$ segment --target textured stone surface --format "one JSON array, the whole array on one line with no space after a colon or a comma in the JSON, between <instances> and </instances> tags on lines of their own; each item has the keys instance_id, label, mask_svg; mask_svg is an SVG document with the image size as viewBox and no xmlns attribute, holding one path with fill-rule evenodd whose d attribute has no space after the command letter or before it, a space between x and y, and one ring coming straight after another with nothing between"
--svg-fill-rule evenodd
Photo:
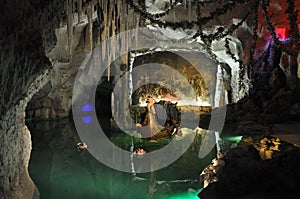
<instances>
[{"instance_id":1,"label":"textured stone surface","mask_svg":"<svg viewBox=\"0 0 300 199\"><path fill-rule=\"evenodd\" d=\"M300 148L294 146L277 138L269 137L265 137L261 139L244 138L236 148L230 150L224 157L225 165L222 169L217 182L211 184L198 195L202 199L218 199L229 198L234 199L238 198L242 199L251 198L256 198L260 199L267 198L297 198L300 194L298 188L300 184Z\"/></svg>"},{"instance_id":2,"label":"textured stone surface","mask_svg":"<svg viewBox=\"0 0 300 199\"><path fill-rule=\"evenodd\" d=\"M0 155L0 163L1 167L0 174L0 198L31 198L34 194L34 186L28 174L27 168L30 156L31 146L31 141L30 134L25 125L25 108L32 95L36 92L49 81L49 70L44 71L52 65L44 53L51 50L55 44L56 40L54 33L54 29L58 26L62 13L64 0L45 1L39 0L31 1L27 0L21 1L14 0L10 1L5 0L1 2L0 35L0 88L1 92L0 99L0 142L1 146Z\"/></svg>"},{"instance_id":3,"label":"textured stone surface","mask_svg":"<svg viewBox=\"0 0 300 199\"><path fill-rule=\"evenodd\" d=\"M33 186L28 177L27 167L30 150L30 135L24 124L24 109L31 96L50 80L42 72L51 65L50 60L54 64L54 80L51 85L56 91L42 100L38 98L33 106L46 107L41 111L38 107L35 113L42 117L49 117L66 115L70 105L72 82L71 80L74 76L72 72L77 70L80 60L71 59L70 55L76 55L76 45L81 37L81 31L75 32L80 35L72 35L74 40L70 40L73 28L59 32L54 32L60 22L64 21L66 16L62 14L65 2L64 0L21 0L2 0L0 9L1 13L0 24L0 90L0 124L1 128L0 141L1 146L0 157L1 168L0 173L0 198L29 198L33 191ZM99 42L119 32L136 27L137 23L142 24L143 20L136 16L131 9L127 10L126 6L122 5L123 1L114 1L101 1L102 12L98 14L100 20L93 30L100 33L93 39L91 34L93 26L91 22L85 32L85 41L89 41L83 51L89 51L93 45L90 40ZM290 104L286 104L279 102L287 98L279 96L279 99L273 98L270 103L265 105L267 110L261 119L270 118L271 122L274 116L280 109L289 113ZM270 12L274 13L273 18L278 26L287 27L286 17L282 17L286 7L279 5L278 1L272 0ZM237 33L238 41L232 44L234 48L243 47L244 54L248 54L249 41L241 36L246 29L251 27L251 22L244 27L240 34ZM238 9L238 12L232 12L224 17L214 19L209 26L216 24L225 25L237 15L239 19L244 13L242 9ZM257 43L259 48L263 49L270 38L264 23L260 18L259 31L262 27L263 32ZM56 37L68 40L72 49L63 49L68 47L66 43L62 43L58 53L49 60L44 52L50 57L52 49L55 45ZM109 46L101 45L103 56L111 61L116 46L111 45L111 51L107 50ZM185 18L186 14L186 11L173 13L176 20ZM67 69L59 63L55 66L56 61L68 63ZM126 54L122 59L123 63L127 63L128 58ZM54 112L48 108L53 106L58 110ZM126 47L126 43L122 43L122 48ZM284 106L278 110L275 106ZM300 1L295 1L298 8ZM232 76L237 76L237 69ZM232 118L238 118L242 113ZM229 64L236 64L231 60ZM67 39L64 34L69 34ZM236 55L243 51L237 51ZM245 117L250 118L251 114ZM205 10L207 15L209 10ZM72 65L72 61L77 64ZM260 92L265 92L262 88ZM240 92L235 94L240 96ZM257 118L255 114L252 118ZM91 13L91 7L88 12ZM277 93L276 89L273 94Z\"/></svg>"},{"instance_id":4,"label":"textured stone surface","mask_svg":"<svg viewBox=\"0 0 300 199\"><path fill-rule=\"evenodd\" d=\"M81 62L77 57L71 60L71 64L68 63L70 58L66 52L66 43L61 43L58 53L53 55L52 49L55 45L56 39L54 32L62 18L64 17L62 13L65 1L59 0L49 1L6 1L1 3L7 7L1 10L2 17L0 19L1 28L0 57L1 62L0 73L1 94L0 113L0 141L1 145L0 158L1 169L0 172L0 198L30 198L39 194L34 194L34 186L29 176L27 171L31 148L31 143L30 134L25 125L24 117L27 104L31 98L36 92L40 91L33 102L29 106L32 111L31 115L36 114L41 118L57 117L68 114L71 99L72 81ZM104 20L106 29L102 35L106 38L112 34L111 29L116 32L117 28L110 28L111 24L115 26L118 23L111 23L113 16L111 10L105 10L111 15L106 15ZM75 31L78 35L72 38L78 42L80 41L82 31ZM46 56L46 52L54 64L52 71L44 70L52 65ZM68 39L63 32L57 32L58 39ZM66 65L58 62L67 62L68 66L66 71ZM116 6L105 6L114 10ZM48 84L50 78L56 80ZM51 109L58 109L54 114ZM122 23L122 27L125 28L125 23ZM52 94L53 98L49 97L49 93ZM76 42L73 42L73 46L76 46ZM54 87L56 92L52 93ZM46 109L39 109L44 106ZM127 18L122 18L122 20L127 20Z\"/></svg>"},{"instance_id":5,"label":"textured stone surface","mask_svg":"<svg viewBox=\"0 0 300 199\"><path fill-rule=\"evenodd\" d=\"M101 44L102 41L120 32L137 27L138 21L133 11L131 9L127 14L126 6L122 6L122 2L120 1L115 5L115 1L103 1L94 11L93 17L90 20L87 11L82 13L79 24L76 17L73 20L72 30L72 37L70 38L66 21L63 21L55 31L57 42L55 46L47 55L52 62L53 66L53 70L51 73L51 78L50 82L51 88L47 95L43 97L39 95L35 96L30 103L26 111L29 118L40 119L59 118L68 116L70 112L73 94L73 85L79 68L88 55L92 47L97 47L100 45L102 59L114 61L114 52L119 48L125 48L126 44L126 40L123 39L120 46L111 43L107 47L105 42ZM120 65L127 65L128 59L126 55L118 59L115 63L120 69ZM110 76L117 76L121 75L111 70ZM48 87L44 87L40 92L45 93ZM89 4L85 4L84 8L85 10L89 8ZM71 51L69 48L69 43L71 40ZM78 13L73 13L74 16L78 16ZM91 72L91 78L95 75ZM97 18L97 16L104 16L101 18ZM82 82L83 86L85 83L83 80ZM103 78L107 78L105 74ZM120 24L115 22L120 21ZM90 36L93 39L90 41Z\"/></svg>"},{"instance_id":6,"label":"textured stone surface","mask_svg":"<svg viewBox=\"0 0 300 199\"><path fill-rule=\"evenodd\" d=\"M5 114L2 120L0 120L0 144L1 142L0 161L1 166L0 175L0 198L32 198L34 194L34 187L33 183L30 178L27 170L30 156L31 146L31 138L30 133L25 124L25 109L28 102L34 94L46 84L49 80L49 70L45 70L39 77L35 79L33 83L29 86L28 91L23 100L21 100L12 108Z\"/></svg>"},{"instance_id":7,"label":"textured stone surface","mask_svg":"<svg viewBox=\"0 0 300 199\"><path fill-rule=\"evenodd\" d=\"M64 2L63 0L44 1L40 0L31 1L27 0L23 1L12 0L12 1L5 0L0 4L2 4L0 24L1 28L0 33L0 50L1 48L0 61L1 65L0 70L0 86L1 90L0 105L0 118L14 105L20 100L30 84L38 74L51 65L48 59L45 55L45 51L49 51L54 45L56 41L54 33L54 29L59 24Z\"/></svg>"}]
</instances>

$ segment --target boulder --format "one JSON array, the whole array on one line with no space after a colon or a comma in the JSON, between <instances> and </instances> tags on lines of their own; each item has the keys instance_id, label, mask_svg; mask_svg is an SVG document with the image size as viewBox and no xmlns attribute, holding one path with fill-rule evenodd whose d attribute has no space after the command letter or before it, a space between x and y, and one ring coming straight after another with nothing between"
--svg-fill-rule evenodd
<instances>
[{"instance_id":1,"label":"boulder","mask_svg":"<svg viewBox=\"0 0 300 199\"><path fill-rule=\"evenodd\" d=\"M276 123L281 121L281 118L279 114L272 114L264 113L260 115L259 114L258 121L261 125L262 124L266 125Z\"/></svg>"},{"instance_id":2,"label":"boulder","mask_svg":"<svg viewBox=\"0 0 300 199\"><path fill-rule=\"evenodd\" d=\"M284 73L281 68L278 67L274 69L273 70L271 74L271 76L269 80L269 85L272 89L277 90L282 88L286 88L286 78Z\"/></svg>"},{"instance_id":3,"label":"boulder","mask_svg":"<svg viewBox=\"0 0 300 199\"><path fill-rule=\"evenodd\" d=\"M236 134L243 135L261 135L262 133L266 133L268 131L268 127L261 125L255 122L250 120L246 120L238 123L238 126L236 130Z\"/></svg>"},{"instance_id":4,"label":"boulder","mask_svg":"<svg viewBox=\"0 0 300 199\"><path fill-rule=\"evenodd\" d=\"M236 104L232 104L228 105L227 109L226 120L228 122L235 122L252 121L257 122L259 117L258 113L262 112L262 109L258 106L250 99L249 99L244 102L241 102Z\"/></svg>"},{"instance_id":5,"label":"boulder","mask_svg":"<svg viewBox=\"0 0 300 199\"><path fill-rule=\"evenodd\" d=\"M267 136L269 137L255 138L243 138L236 148L231 149L225 156L223 160L227 163L222 167L222 171L218 176L218 181L210 184L197 195L202 199L221 198L221 199L228 198L233 199L237 198L241 199L252 198L297 198L300 194L299 185L300 187L300 148L274 137Z\"/></svg>"},{"instance_id":6,"label":"boulder","mask_svg":"<svg viewBox=\"0 0 300 199\"><path fill-rule=\"evenodd\" d=\"M290 112L289 112L293 119L299 121L300 121L300 103L299 103L292 105L290 108Z\"/></svg>"},{"instance_id":7,"label":"boulder","mask_svg":"<svg viewBox=\"0 0 300 199\"><path fill-rule=\"evenodd\" d=\"M292 91L284 89L280 89L272 98L271 100L264 103L264 112L269 113L277 113L288 112L290 105L290 104L292 97Z\"/></svg>"}]
</instances>

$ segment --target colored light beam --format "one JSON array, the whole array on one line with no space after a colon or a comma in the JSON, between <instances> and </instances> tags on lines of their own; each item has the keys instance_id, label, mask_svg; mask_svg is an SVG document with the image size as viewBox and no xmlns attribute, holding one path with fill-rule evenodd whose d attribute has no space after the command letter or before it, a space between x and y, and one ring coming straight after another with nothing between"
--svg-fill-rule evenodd
<instances>
[{"instance_id":1,"label":"colored light beam","mask_svg":"<svg viewBox=\"0 0 300 199\"><path fill-rule=\"evenodd\" d=\"M90 116L84 116L83 115L82 120L85 124L88 124L92 122L92 117Z\"/></svg>"},{"instance_id":2,"label":"colored light beam","mask_svg":"<svg viewBox=\"0 0 300 199\"><path fill-rule=\"evenodd\" d=\"M90 104L85 104L87 105L82 106L81 110L83 111L81 112L90 112L94 111L94 107Z\"/></svg>"},{"instance_id":3,"label":"colored light beam","mask_svg":"<svg viewBox=\"0 0 300 199\"><path fill-rule=\"evenodd\" d=\"M237 142L241 141L241 140L243 136L230 136L228 137L222 137L223 140L232 141L233 142Z\"/></svg>"},{"instance_id":4,"label":"colored light beam","mask_svg":"<svg viewBox=\"0 0 300 199\"><path fill-rule=\"evenodd\" d=\"M288 29L286 28L275 28L276 35L278 38L278 39L282 41L288 39Z\"/></svg>"}]
</instances>

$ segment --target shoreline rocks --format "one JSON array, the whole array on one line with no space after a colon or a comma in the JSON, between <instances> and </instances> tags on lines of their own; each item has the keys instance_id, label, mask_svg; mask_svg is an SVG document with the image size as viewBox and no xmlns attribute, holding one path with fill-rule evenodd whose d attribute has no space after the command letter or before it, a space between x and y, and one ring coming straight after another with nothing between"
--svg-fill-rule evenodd
<instances>
[{"instance_id":1,"label":"shoreline rocks","mask_svg":"<svg viewBox=\"0 0 300 199\"><path fill-rule=\"evenodd\" d=\"M232 149L225 155L224 160L226 163L223 168L218 177L218 181L210 184L197 195L202 199L223 198L228 198L232 199L237 198L241 199L246 198L264 199L267 198L298 198L300 191L297 187L300 187L300 148L274 137L269 136L265 136L260 138L250 138L252 137L243 138L237 147Z\"/></svg>"}]
</instances>

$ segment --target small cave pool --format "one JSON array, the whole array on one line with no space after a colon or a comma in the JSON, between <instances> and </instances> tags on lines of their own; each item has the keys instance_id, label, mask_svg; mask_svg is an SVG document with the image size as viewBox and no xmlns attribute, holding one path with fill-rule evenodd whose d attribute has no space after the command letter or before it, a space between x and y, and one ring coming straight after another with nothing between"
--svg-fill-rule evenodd
<instances>
[{"instance_id":1,"label":"small cave pool","mask_svg":"<svg viewBox=\"0 0 300 199\"><path fill-rule=\"evenodd\" d=\"M92 199L146 199L150 198L157 199L198 199L197 195L203 186L198 181L198 177L202 170L209 164L216 154L216 149L213 149L204 159L199 159L197 155L198 153L193 145L176 161L167 167L153 172L137 174L127 173L115 170L102 164L91 155L88 150L80 151L76 150L76 144L81 141L72 122L67 119L56 121L28 121L27 124L30 130L32 139L32 149L29 167L29 172L31 177L38 188L41 199L63 199L70 198L75 199L79 198ZM116 133L112 135L112 140L123 140L123 138ZM124 142L128 142L125 138ZM162 142L162 145L167 143ZM156 146L160 143L156 143Z\"/></svg>"}]
</instances>

